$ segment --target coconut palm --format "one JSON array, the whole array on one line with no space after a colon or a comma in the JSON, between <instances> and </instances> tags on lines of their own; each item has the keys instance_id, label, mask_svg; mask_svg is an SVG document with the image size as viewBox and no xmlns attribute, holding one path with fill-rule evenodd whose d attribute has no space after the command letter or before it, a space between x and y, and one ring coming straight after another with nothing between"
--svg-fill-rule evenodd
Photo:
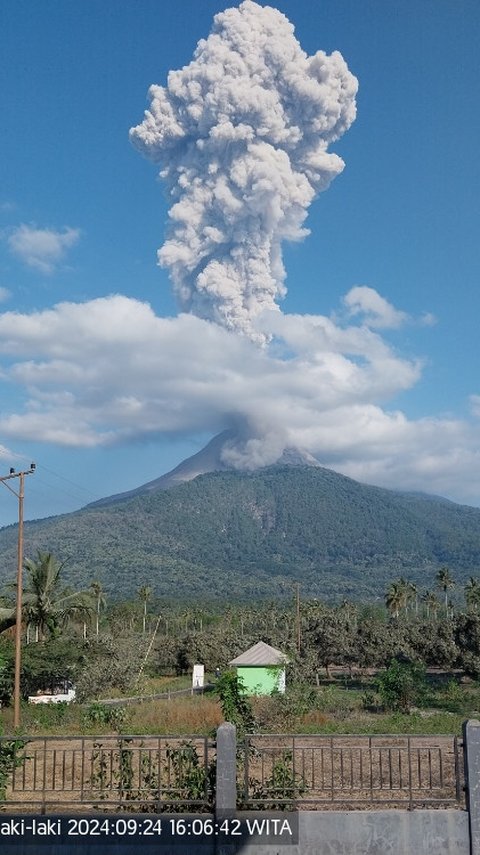
<instances>
[{"instance_id":1,"label":"coconut palm","mask_svg":"<svg viewBox=\"0 0 480 855\"><path fill-rule=\"evenodd\" d=\"M404 578L405 577L400 577L397 584L402 594L403 603L402 604L405 611L405 617L408 618L408 612L409 606L414 595L414 590L415 586Z\"/></svg>"},{"instance_id":2,"label":"coconut palm","mask_svg":"<svg viewBox=\"0 0 480 855\"><path fill-rule=\"evenodd\" d=\"M99 634L99 623L100 611L105 608L106 604L106 600L103 589L101 583L97 580L95 580L91 583L90 588L93 594L95 601L95 634L97 638Z\"/></svg>"},{"instance_id":3,"label":"coconut palm","mask_svg":"<svg viewBox=\"0 0 480 855\"><path fill-rule=\"evenodd\" d=\"M418 616L418 588L416 584L409 581L407 584L409 593L409 599L414 601L415 605L415 615Z\"/></svg>"},{"instance_id":4,"label":"coconut palm","mask_svg":"<svg viewBox=\"0 0 480 855\"><path fill-rule=\"evenodd\" d=\"M435 616L438 610L440 604L438 600L433 591L427 590L423 594L421 599L425 606L426 610L426 615L428 619L430 616L430 611Z\"/></svg>"},{"instance_id":5,"label":"coconut palm","mask_svg":"<svg viewBox=\"0 0 480 855\"><path fill-rule=\"evenodd\" d=\"M401 609L407 605L407 593L404 581L402 579L396 582L392 582L385 596L385 604L390 613L396 618L398 618Z\"/></svg>"},{"instance_id":6,"label":"coconut palm","mask_svg":"<svg viewBox=\"0 0 480 855\"><path fill-rule=\"evenodd\" d=\"M139 596L143 604L142 627L142 634L145 635L146 631L146 625L147 607L148 601L151 596L152 592L152 588L147 585L142 585L138 591Z\"/></svg>"},{"instance_id":7,"label":"coconut palm","mask_svg":"<svg viewBox=\"0 0 480 855\"><path fill-rule=\"evenodd\" d=\"M448 605L448 591L453 588L455 584L453 579L451 578L450 573L447 567L442 567L438 572L436 576L437 583L440 588L444 591L445 603L445 613L447 617L449 612Z\"/></svg>"},{"instance_id":8,"label":"coconut palm","mask_svg":"<svg viewBox=\"0 0 480 855\"><path fill-rule=\"evenodd\" d=\"M36 626L37 640L43 639L47 633L51 635L56 635L61 627L65 625L68 620L75 617L89 617L94 609L91 594L85 591L76 592L61 587L61 573L65 563L58 562L51 553L43 553L39 551L36 559L26 559L24 565L27 575L27 582L23 594L24 615L27 623Z\"/></svg>"},{"instance_id":9,"label":"coconut palm","mask_svg":"<svg viewBox=\"0 0 480 855\"><path fill-rule=\"evenodd\" d=\"M478 612L480 609L480 580L471 577L465 587L465 598L468 608L473 611Z\"/></svg>"}]
</instances>

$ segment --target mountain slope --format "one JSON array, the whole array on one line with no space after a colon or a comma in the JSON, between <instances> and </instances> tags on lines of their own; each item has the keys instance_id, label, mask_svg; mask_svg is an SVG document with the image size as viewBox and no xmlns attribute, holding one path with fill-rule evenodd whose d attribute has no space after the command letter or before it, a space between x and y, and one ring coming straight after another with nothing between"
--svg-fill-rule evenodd
<instances>
[{"instance_id":1,"label":"mountain slope","mask_svg":"<svg viewBox=\"0 0 480 855\"><path fill-rule=\"evenodd\" d=\"M447 564L462 583L480 567L480 510L422 495L404 494L364 485L319 466L275 466L252 473L222 472L206 474L166 491L156 491L99 507L88 507L75 513L25 524L25 554L32 555L38 548L51 550L61 560L69 559L66 569L69 583L81 587L96 577L115 596L131 595L147 580L161 596L193 599L271 596L276 597L289 590L292 582L301 581L303 594L328 598L382 596L388 582L402 574L417 582L432 587L438 567ZM13 526L0 531L3 578L14 578L16 530Z\"/></svg>"},{"instance_id":2,"label":"mountain slope","mask_svg":"<svg viewBox=\"0 0 480 855\"><path fill-rule=\"evenodd\" d=\"M137 496L154 493L158 491L165 490L191 480L201 475L214 472L235 471L232 467L225 463L222 457L222 452L226 444L232 442L232 444L238 443L240 437L232 430L226 430L212 438L207 445L198 452L183 461L172 470L159 477L132 490L106 497L89 504L88 507L99 507L126 500ZM277 464L291 466L306 465L318 467L320 465L312 455L294 448L285 448Z\"/></svg>"}]
</instances>

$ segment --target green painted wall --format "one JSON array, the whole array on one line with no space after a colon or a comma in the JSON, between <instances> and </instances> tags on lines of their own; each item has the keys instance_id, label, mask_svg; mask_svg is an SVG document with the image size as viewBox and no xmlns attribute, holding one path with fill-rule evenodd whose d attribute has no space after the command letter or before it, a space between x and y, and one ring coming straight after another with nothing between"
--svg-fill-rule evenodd
<instances>
[{"instance_id":1,"label":"green painted wall","mask_svg":"<svg viewBox=\"0 0 480 855\"><path fill-rule=\"evenodd\" d=\"M279 687L279 675L284 669L282 668L254 666L237 666L237 676L242 680L245 690L245 694L252 695L269 695Z\"/></svg>"}]
</instances>

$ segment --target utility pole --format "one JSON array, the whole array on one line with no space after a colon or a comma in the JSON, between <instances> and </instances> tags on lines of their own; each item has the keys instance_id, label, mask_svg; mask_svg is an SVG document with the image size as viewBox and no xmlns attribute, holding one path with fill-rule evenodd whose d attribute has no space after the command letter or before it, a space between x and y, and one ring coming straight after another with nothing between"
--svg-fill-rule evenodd
<instances>
[{"instance_id":1,"label":"utility pole","mask_svg":"<svg viewBox=\"0 0 480 855\"><path fill-rule=\"evenodd\" d=\"M24 480L26 475L33 474L36 468L35 463L31 463L30 469L16 473L12 467L7 476L0 477L0 482L18 498L18 537L17 560L16 595L15 642L14 700L14 728L18 729L20 725L20 685L21 663L21 633L22 623L23 553L23 528ZM15 478L19 478L19 487L18 492L6 482Z\"/></svg>"}]
</instances>

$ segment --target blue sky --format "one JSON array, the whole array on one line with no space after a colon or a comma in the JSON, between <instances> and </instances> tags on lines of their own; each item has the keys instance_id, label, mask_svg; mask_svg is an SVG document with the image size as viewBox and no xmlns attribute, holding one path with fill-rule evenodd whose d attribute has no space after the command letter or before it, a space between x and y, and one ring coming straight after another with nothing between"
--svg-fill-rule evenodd
<instances>
[{"instance_id":1,"label":"blue sky","mask_svg":"<svg viewBox=\"0 0 480 855\"><path fill-rule=\"evenodd\" d=\"M235 373L240 399L257 364L244 341L228 342L213 332L200 366L191 337L203 338L203 326L195 321L166 328L155 321L178 314L167 271L157 266L155 253L165 239L168 203L154 166L129 143L128 128L141 123L150 84L165 85L168 71L188 65L198 40L208 36L214 15L229 3L114 0L29 3L18 0L3 11L0 45L3 67L0 208L0 464L5 472L35 460L39 469L27 484L26 515L31 518L69 511L96 498L132 488L169 470L229 422L210 387L203 403L198 394L201 370L212 390L219 371ZM275 5L295 26L295 34L305 53L340 51L359 84L356 121L330 149L345 161L345 170L310 206L306 223L311 235L283 247L288 294L281 303L282 317L325 317L342 329L367 329L382 341L381 382L333 411L320 402L315 419L285 423L285 430L327 465L368 482L440 493L462 502L480 505L480 470L478 340L480 245L478 238L480 76L478 62L480 8L475 0L332 0L281 2ZM306 320L272 330L283 343L282 359L293 353L300 379L305 378L317 358L300 347ZM404 315L391 324L366 310L373 291ZM125 376L125 396L118 395L105 413L102 403L116 376L141 360L137 375ZM276 419L290 408L277 375L265 366L265 384L275 392ZM3 489L0 495L0 525L16 521L15 499ZM149 400L155 377L168 360L170 384ZM276 447L267 416L255 411L255 427ZM115 293L136 302L104 303L96 314L83 308ZM188 365L196 365L196 394L188 402ZM356 435L337 446L331 440L347 423ZM138 430L126 411L138 406L143 428ZM174 362L181 362L178 400L175 394ZM168 339L160 355L154 354L156 335ZM108 319L115 317L115 348L111 345ZM229 354L213 368L216 346ZM366 343L353 363L371 359ZM88 406L79 391L80 384L90 385ZM77 312L54 309L60 303L75 304ZM148 302L152 313L131 311ZM187 416L167 418L178 406ZM341 381L336 359L333 386ZM324 415L326 431L314 433ZM358 286L357 300L343 301ZM42 328L50 343L40 342ZM93 375L84 369L94 360ZM137 347L134 331L145 344Z\"/></svg>"}]
</instances>

